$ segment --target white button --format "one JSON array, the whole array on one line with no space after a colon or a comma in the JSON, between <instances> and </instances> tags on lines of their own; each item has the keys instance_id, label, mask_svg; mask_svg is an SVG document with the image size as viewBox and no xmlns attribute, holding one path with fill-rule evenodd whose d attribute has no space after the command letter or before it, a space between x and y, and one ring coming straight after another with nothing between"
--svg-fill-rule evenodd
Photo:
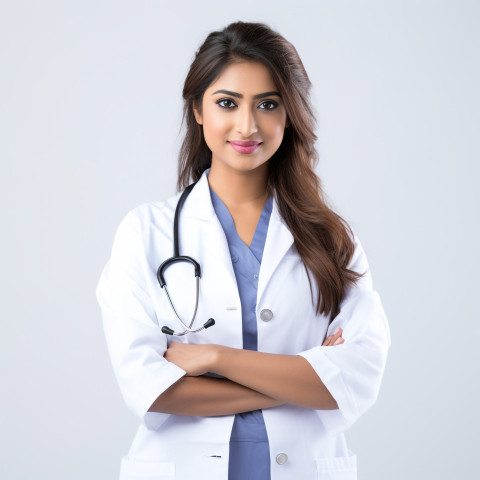
<instances>
[{"instance_id":1,"label":"white button","mask_svg":"<svg viewBox=\"0 0 480 480\"><path fill-rule=\"evenodd\" d=\"M254 274L253 276L256 280L258 278L258 274Z\"/></svg>"},{"instance_id":2,"label":"white button","mask_svg":"<svg viewBox=\"0 0 480 480\"><path fill-rule=\"evenodd\" d=\"M263 309L260 313L260 317L264 322L268 322L269 321L273 318L273 314L271 310L267 309Z\"/></svg>"},{"instance_id":3,"label":"white button","mask_svg":"<svg viewBox=\"0 0 480 480\"><path fill-rule=\"evenodd\" d=\"M288 458L287 454L283 453L279 453L276 457L276 461L278 463L276 464L283 465L287 462Z\"/></svg>"}]
</instances>

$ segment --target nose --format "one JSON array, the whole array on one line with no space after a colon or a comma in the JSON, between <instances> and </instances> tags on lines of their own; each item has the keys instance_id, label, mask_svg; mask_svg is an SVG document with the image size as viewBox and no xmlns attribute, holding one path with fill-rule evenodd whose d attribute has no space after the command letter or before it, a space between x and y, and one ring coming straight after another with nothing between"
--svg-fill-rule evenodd
<instances>
[{"instance_id":1,"label":"nose","mask_svg":"<svg viewBox=\"0 0 480 480\"><path fill-rule=\"evenodd\" d=\"M243 108L239 108L237 112L236 125L236 130L241 136L246 138L258 131L258 128L254 114L249 107L245 106Z\"/></svg>"}]
</instances>

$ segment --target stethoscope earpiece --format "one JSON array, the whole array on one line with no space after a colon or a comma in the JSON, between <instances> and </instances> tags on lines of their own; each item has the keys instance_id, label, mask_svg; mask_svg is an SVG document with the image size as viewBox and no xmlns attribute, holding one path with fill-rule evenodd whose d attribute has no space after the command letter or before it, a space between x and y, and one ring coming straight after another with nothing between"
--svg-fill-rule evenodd
<instances>
[{"instance_id":1,"label":"stethoscope earpiece","mask_svg":"<svg viewBox=\"0 0 480 480\"><path fill-rule=\"evenodd\" d=\"M211 318L204 324L204 328L206 329L214 325L215 325L215 320L212 318Z\"/></svg>"}]
</instances>

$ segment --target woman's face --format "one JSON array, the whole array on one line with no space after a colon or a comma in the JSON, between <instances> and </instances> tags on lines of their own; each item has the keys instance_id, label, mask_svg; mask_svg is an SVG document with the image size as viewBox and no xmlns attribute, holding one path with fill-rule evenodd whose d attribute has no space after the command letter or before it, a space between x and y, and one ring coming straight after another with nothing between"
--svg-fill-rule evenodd
<instances>
[{"instance_id":1,"label":"woman's face","mask_svg":"<svg viewBox=\"0 0 480 480\"><path fill-rule=\"evenodd\" d=\"M205 140L212 153L212 169L220 161L224 167L243 172L250 171L266 163L278 149L282 141L287 119L286 112L277 88L267 68L262 63L245 61L227 66L218 79L211 84L204 93L201 113L194 108L195 117L198 123L202 125Z\"/></svg>"}]
</instances>

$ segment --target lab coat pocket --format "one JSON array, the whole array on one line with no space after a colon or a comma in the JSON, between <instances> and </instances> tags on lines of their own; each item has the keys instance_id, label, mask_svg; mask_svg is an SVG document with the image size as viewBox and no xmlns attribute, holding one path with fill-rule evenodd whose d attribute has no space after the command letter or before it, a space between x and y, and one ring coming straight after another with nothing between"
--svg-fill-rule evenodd
<instances>
[{"instance_id":1,"label":"lab coat pocket","mask_svg":"<svg viewBox=\"0 0 480 480\"><path fill-rule=\"evenodd\" d=\"M175 476L175 464L172 462L146 461L140 461L131 459L125 456L122 460L119 480L174 480Z\"/></svg>"},{"instance_id":2,"label":"lab coat pocket","mask_svg":"<svg viewBox=\"0 0 480 480\"><path fill-rule=\"evenodd\" d=\"M318 476L317 475L318 480L357 480L357 457L350 449L348 456L344 457L317 458L316 461Z\"/></svg>"}]
</instances>

